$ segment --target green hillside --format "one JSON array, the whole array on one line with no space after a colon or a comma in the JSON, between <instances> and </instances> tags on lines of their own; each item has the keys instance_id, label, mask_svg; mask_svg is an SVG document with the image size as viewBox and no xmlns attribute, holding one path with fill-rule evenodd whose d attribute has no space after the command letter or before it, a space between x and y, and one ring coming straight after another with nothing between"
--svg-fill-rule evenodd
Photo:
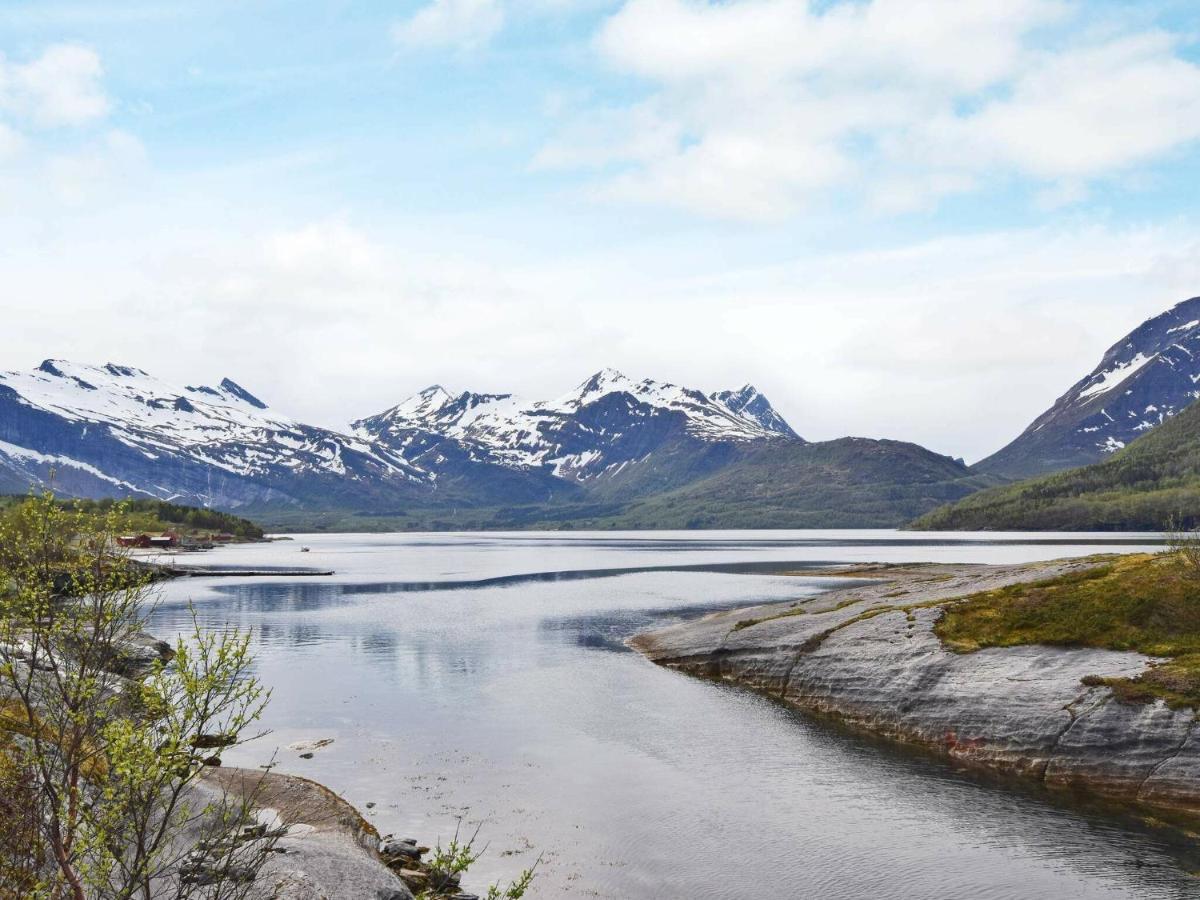
<instances>
[{"instance_id":1,"label":"green hillside","mask_svg":"<svg viewBox=\"0 0 1200 900\"><path fill-rule=\"evenodd\" d=\"M103 513L122 501L126 508L131 530L148 533L174 532L187 537L217 533L230 535L241 540L258 540L264 536L263 529L250 520L220 511L187 506L151 499L139 499L120 501L109 499L60 499L59 504L80 508L88 513ZM0 496L0 511L28 501L28 495Z\"/></svg>"},{"instance_id":2,"label":"green hillside","mask_svg":"<svg viewBox=\"0 0 1200 900\"><path fill-rule=\"evenodd\" d=\"M388 515L259 511L263 521L276 530L386 531L391 530L624 529L824 528L895 527L935 507L997 483L996 477L975 475L960 462L905 442L847 438L819 443L771 442L721 466L719 459L710 461L715 471L664 491L660 485L683 476L672 467L671 456L661 456L644 471L629 471L616 483L590 488L587 499L494 508L470 507L413 508Z\"/></svg>"},{"instance_id":3,"label":"green hillside","mask_svg":"<svg viewBox=\"0 0 1200 900\"><path fill-rule=\"evenodd\" d=\"M766 447L708 478L631 504L619 514L603 521L606 525L625 528L858 528L895 527L924 511L996 483L995 477L974 475L960 462L905 442L844 437L838 440L804 445L789 444Z\"/></svg>"},{"instance_id":4,"label":"green hillside","mask_svg":"<svg viewBox=\"0 0 1200 900\"><path fill-rule=\"evenodd\" d=\"M1194 404L1103 462L985 491L917 518L910 526L915 529L944 530L1161 530L1172 518L1188 528L1200 525L1200 405Z\"/></svg>"}]
</instances>

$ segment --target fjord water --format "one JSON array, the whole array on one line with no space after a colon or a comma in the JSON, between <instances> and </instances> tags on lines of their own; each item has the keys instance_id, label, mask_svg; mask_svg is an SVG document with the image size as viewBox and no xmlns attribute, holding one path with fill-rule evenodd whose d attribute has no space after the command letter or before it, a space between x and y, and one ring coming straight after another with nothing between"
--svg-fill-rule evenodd
<instances>
[{"instance_id":1,"label":"fjord water","mask_svg":"<svg viewBox=\"0 0 1200 900\"><path fill-rule=\"evenodd\" d=\"M642 628L715 609L811 595L832 582L788 573L821 564L866 561L1005 562L1154 548L1145 535L940 535L852 531L298 536L294 541L220 549L195 560L206 565L309 566L336 570L330 577L189 579L168 583L152 628L165 637L184 627L190 597L204 626L253 628L258 675L275 690L265 723L272 734L227 756L226 764L266 764L278 747L278 769L322 781L357 805L381 830L428 841L451 838L459 816L490 846L468 880L474 886L514 873L544 854L533 896L644 898L1155 898L1200 897L1197 853L1180 838L1110 813L1084 809L1031 787L1001 784L815 721L756 695L661 670L624 647L623 640ZM319 737L335 740L306 761L286 745Z\"/></svg>"}]
</instances>

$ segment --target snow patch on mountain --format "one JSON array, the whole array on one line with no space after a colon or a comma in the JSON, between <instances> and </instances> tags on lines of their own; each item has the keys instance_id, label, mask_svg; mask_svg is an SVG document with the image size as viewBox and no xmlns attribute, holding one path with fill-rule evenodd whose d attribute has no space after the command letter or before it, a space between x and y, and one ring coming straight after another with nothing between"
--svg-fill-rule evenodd
<instances>
[{"instance_id":1,"label":"snow patch on mountain","mask_svg":"<svg viewBox=\"0 0 1200 900\"><path fill-rule=\"evenodd\" d=\"M36 481L37 477L32 470L27 470L21 463L35 463L41 466L50 466L56 469L67 467L81 471L121 489L135 493L149 495L149 493L134 485L108 475L95 466L72 458L62 454L45 454L0 440L0 457L6 458L13 467L30 475L32 481Z\"/></svg>"},{"instance_id":2,"label":"snow patch on mountain","mask_svg":"<svg viewBox=\"0 0 1200 900\"><path fill-rule=\"evenodd\" d=\"M1093 376L1095 383L1083 389L1078 395L1077 399L1082 400L1102 394L1113 390L1146 365L1155 360L1157 356L1148 356L1139 351L1133 358L1108 370L1098 373Z\"/></svg>"}]
</instances>

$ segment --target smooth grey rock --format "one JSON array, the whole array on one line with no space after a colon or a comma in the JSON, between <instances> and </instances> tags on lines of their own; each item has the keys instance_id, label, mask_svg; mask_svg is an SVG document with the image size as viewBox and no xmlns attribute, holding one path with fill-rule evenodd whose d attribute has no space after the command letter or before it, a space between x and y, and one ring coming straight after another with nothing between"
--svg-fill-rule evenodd
<instances>
[{"instance_id":1,"label":"smooth grey rock","mask_svg":"<svg viewBox=\"0 0 1200 900\"><path fill-rule=\"evenodd\" d=\"M1200 730L1192 722L1186 738L1177 753L1164 760L1147 776L1139 791L1139 800L1158 806L1188 808L1188 800L1193 794L1200 779Z\"/></svg>"},{"instance_id":2,"label":"smooth grey rock","mask_svg":"<svg viewBox=\"0 0 1200 900\"><path fill-rule=\"evenodd\" d=\"M943 602L1022 581L1045 579L1097 564L1084 559L1016 566L922 566L880 571L883 581L855 585L797 603L725 612L635 637L630 643L656 662L694 674L730 681L768 694L801 709L830 716L878 735L924 746L966 763L1044 780L1050 787L1080 789L1118 799L1200 813L1200 735L1193 726L1195 710L1171 710L1162 703L1140 704L1119 702L1108 688L1084 685L1086 676L1133 677L1157 661L1143 654L1043 646L993 648L962 654L947 649L932 630L943 612Z\"/></svg>"},{"instance_id":3,"label":"smooth grey rock","mask_svg":"<svg viewBox=\"0 0 1200 900\"><path fill-rule=\"evenodd\" d=\"M274 838L274 852L269 855L248 892L249 900L327 900L331 898L386 898L390 900L412 900L412 894L397 875L386 867L375 850L379 844L378 834L350 805L319 784L294 776L233 769L211 770L192 787L194 807L200 808L224 795L253 797L261 824L242 832L241 840L255 840L258 836ZM195 824L197 836L203 829L203 821Z\"/></svg>"},{"instance_id":4,"label":"smooth grey rock","mask_svg":"<svg viewBox=\"0 0 1200 900\"><path fill-rule=\"evenodd\" d=\"M1108 795L1136 799L1145 781L1158 768L1182 753L1196 713L1190 709L1172 710L1159 700L1153 703L1122 703L1107 699L1092 705L1078 716L1059 741L1046 773L1047 784L1068 787L1096 787L1103 781L1103 792ZM1200 783L1180 788L1200 794Z\"/></svg>"},{"instance_id":5,"label":"smooth grey rock","mask_svg":"<svg viewBox=\"0 0 1200 900\"><path fill-rule=\"evenodd\" d=\"M145 633L131 637L117 648L113 668L117 673L132 678L138 678L149 673L156 664L169 662L175 655L172 647L166 642Z\"/></svg>"}]
</instances>

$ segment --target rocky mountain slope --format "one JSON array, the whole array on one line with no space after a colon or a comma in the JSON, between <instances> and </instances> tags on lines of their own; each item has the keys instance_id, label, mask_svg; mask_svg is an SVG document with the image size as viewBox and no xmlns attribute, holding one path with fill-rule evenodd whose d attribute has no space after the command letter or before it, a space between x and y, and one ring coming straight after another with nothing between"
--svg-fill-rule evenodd
<instances>
[{"instance_id":1,"label":"rocky mountain slope","mask_svg":"<svg viewBox=\"0 0 1200 900\"><path fill-rule=\"evenodd\" d=\"M360 439L307 425L270 411L260 400L227 378L217 386L172 386L130 366L90 366L48 359L32 372L0 372L0 487L23 492L30 484L52 483L59 493L81 496L144 496L228 509L251 505L289 504L348 505L371 503L413 493L428 480L427 475L397 455Z\"/></svg>"},{"instance_id":2,"label":"rocky mountain slope","mask_svg":"<svg viewBox=\"0 0 1200 900\"><path fill-rule=\"evenodd\" d=\"M1193 404L1102 462L981 492L916 519L910 526L919 530L1162 530L1172 518L1187 527L1200 527L1200 405Z\"/></svg>"},{"instance_id":3,"label":"rocky mountain slope","mask_svg":"<svg viewBox=\"0 0 1200 900\"><path fill-rule=\"evenodd\" d=\"M1200 395L1200 296L1183 302L1146 322L1115 344L1091 373L1075 384L1013 442L975 466L978 472L1015 478L1022 478L1085 465L1112 455L1188 406Z\"/></svg>"}]
</instances>

